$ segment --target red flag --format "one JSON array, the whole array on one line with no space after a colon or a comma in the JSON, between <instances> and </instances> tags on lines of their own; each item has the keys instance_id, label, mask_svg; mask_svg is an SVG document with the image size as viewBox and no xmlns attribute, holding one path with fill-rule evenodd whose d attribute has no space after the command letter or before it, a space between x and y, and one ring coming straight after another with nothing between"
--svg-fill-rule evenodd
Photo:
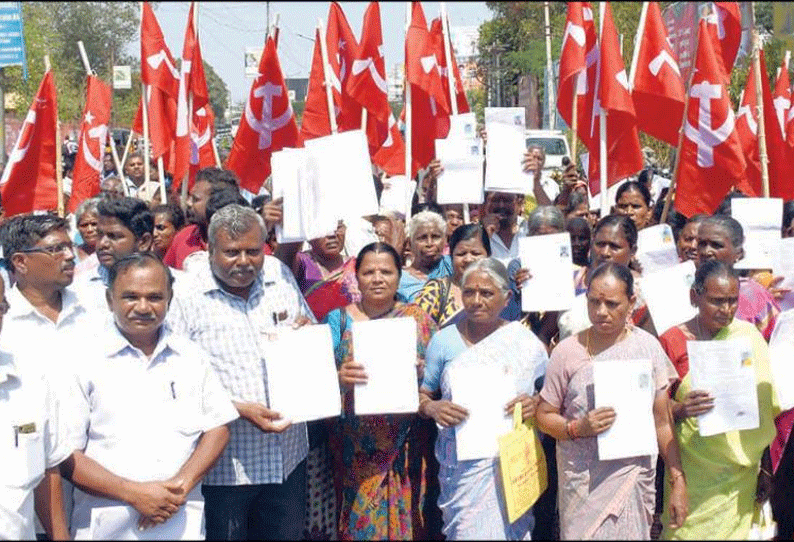
<instances>
[{"instance_id":1,"label":"red flag","mask_svg":"<svg viewBox=\"0 0 794 542\"><path fill-rule=\"evenodd\" d=\"M599 112L602 107L607 113L607 187L643 169L643 157L639 142L636 119L633 103L628 88L628 81L618 42L618 34L614 25L610 3L606 2L606 6L601 38L597 95L593 110L593 133L596 137L591 142L589 168L589 175L591 195L600 192L600 167L598 143L599 126L601 119Z\"/></svg>"},{"instance_id":2,"label":"red flag","mask_svg":"<svg viewBox=\"0 0 794 542\"><path fill-rule=\"evenodd\" d=\"M331 129L327 97L324 80L323 62L321 53L319 29L315 31L315 42L304 110L300 130L301 137L306 140L331 134Z\"/></svg>"},{"instance_id":3,"label":"red flag","mask_svg":"<svg viewBox=\"0 0 794 542\"><path fill-rule=\"evenodd\" d=\"M791 95L787 64L784 59L781 65L780 71L776 80L774 92L772 96L774 109L777 119L777 123L780 129L784 139L786 139L786 120L790 109Z\"/></svg>"},{"instance_id":4,"label":"red flag","mask_svg":"<svg viewBox=\"0 0 794 542\"><path fill-rule=\"evenodd\" d=\"M193 122L190 131L190 150L189 183L188 187L192 188L197 171L204 168L215 166L216 162L212 142L212 137L214 125L214 114L208 103L193 114Z\"/></svg>"},{"instance_id":5,"label":"red flag","mask_svg":"<svg viewBox=\"0 0 794 542\"><path fill-rule=\"evenodd\" d=\"M785 200L794 199L794 183L790 181L788 161L788 149L783 132L781 131L773 100L766 69L764 52L762 48L760 52L760 67L764 115L764 128L768 161L768 165L770 192L770 197L779 197Z\"/></svg>"},{"instance_id":6,"label":"red flag","mask_svg":"<svg viewBox=\"0 0 794 542\"><path fill-rule=\"evenodd\" d=\"M147 1L143 3L141 26L141 79L144 84L157 87L175 99L177 99L180 75L175 66L174 60L165 42L162 32L155 16Z\"/></svg>"},{"instance_id":7,"label":"red flag","mask_svg":"<svg viewBox=\"0 0 794 542\"><path fill-rule=\"evenodd\" d=\"M257 76L253 81L250 93L226 164L227 168L235 172L241 181L241 187L256 194L271 171L270 160L272 152L288 147L296 147L301 145L301 141L278 59L274 39L269 37L262 55Z\"/></svg>"},{"instance_id":8,"label":"red flag","mask_svg":"<svg viewBox=\"0 0 794 542\"><path fill-rule=\"evenodd\" d=\"M735 128L734 116L725 82L726 78L725 69L719 57L704 19L699 22L698 48L695 63L695 70L688 96L689 103L680 154L675 199L675 207L687 217L699 213L713 213L727 193L744 175L746 164Z\"/></svg>"},{"instance_id":9,"label":"red flag","mask_svg":"<svg viewBox=\"0 0 794 542\"><path fill-rule=\"evenodd\" d=\"M329 64L331 68L331 79L337 117L338 132L361 128L362 120L362 109L358 102L348 94L348 80L350 76L353 62L357 55L358 44L341 8L337 2L332 2L329 10L328 25L326 32L326 40Z\"/></svg>"},{"instance_id":10,"label":"red flag","mask_svg":"<svg viewBox=\"0 0 794 542\"><path fill-rule=\"evenodd\" d=\"M408 81L421 88L431 97L435 100L436 105L446 109L448 101L447 96L444 91L439 63L438 50L435 46L434 40L427 26L426 20L420 2L412 2L412 19L406 37L406 74Z\"/></svg>"},{"instance_id":11,"label":"red flag","mask_svg":"<svg viewBox=\"0 0 794 542\"><path fill-rule=\"evenodd\" d=\"M757 197L762 193L762 188L758 142L757 94L755 90L754 75L754 63L750 62L746 83L741 102L736 117L736 131L747 165L746 173L736 186L741 191L747 195Z\"/></svg>"},{"instance_id":12,"label":"red flag","mask_svg":"<svg viewBox=\"0 0 794 542\"><path fill-rule=\"evenodd\" d=\"M59 142L56 141L57 103L56 91L52 72L47 70L28 112L13 150L9 156L0 183L3 207L7 216L11 216L36 210L54 210L57 206L56 152L60 152Z\"/></svg>"},{"instance_id":13,"label":"red flag","mask_svg":"<svg viewBox=\"0 0 794 542\"><path fill-rule=\"evenodd\" d=\"M632 75L633 80L632 97L637 117L638 129L672 145L677 146L684 109L685 87L681 77L676 55L667 40L668 34L657 2L649 2L642 36L638 36L639 51L635 71Z\"/></svg>"},{"instance_id":14,"label":"red flag","mask_svg":"<svg viewBox=\"0 0 794 542\"><path fill-rule=\"evenodd\" d=\"M443 37L443 24L439 16L431 21L430 30L433 46L435 51L441 77L441 81L447 110L451 115L452 107L450 103L449 80L447 69L446 55ZM457 105L458 113L466 113L470 111L468 102L463 85L452 45L451 39L448 37L453 72L453 76L455 83L455 96ZM448 127L446 128L444 138L448 132Z\"/></svg>"},{"instance_id":15,"label":"red flag","mask_svg":"<svg viewBox=\"0 0 794 542\"><path fill-rule=\"evenodd\" d=\"M708 29L712 36L715 50L722 60L728 83L741 42L741 15L738 2L713 2L714 11L707 16Z\"/></svg>"},{"instance_id":16,"label":"red flag","mask_svg":"<svg viewBox=\"0 0 794 542\"><path fill-rule=\"evenodd\" d=\"M176 138L174 157L173 179L175 188L179 187L189 168L191 151L189 124L196 121L189 118L189 96L193 95L193 114L202 109L209 103L209 98L200 47L194 23L193 12L195 8L195 2L191 2L185 35L180 73L178 102L175 134Z\"/></svg>"},{"instance_id":17,"label":"red flag","mask_svg":"<svg viewBox=\"0 0 794 542\"><path fill-rule=\"evenodd\" d=\"M156 160L163 155L164 162L168 164L168 156L174 139L177 104L174 99L158 88L154 87L148 87L147 92L149 134L151 159ZM138 108L132 129L136 133L143 134L142 97Z\"/></svg>"},{"instance_id":18,"label":"red flag","mask_svg":"<svg viewBox=\"0 0 794 542\"><path fill-rule=\"evenodd\" d=\"M81 202L98 194L100 190L100 176L103 169L103 162L105 143L107 139L108 126L110 122L112 98L111 88L94 75L87 76L86 101L83 113L81 131L78 144L78 150L72 172L72 190L68 207L69 212L74 212Z\"/></svg>"},{"instance_id":19,"label":"red flag","mask_svg":"<svg viewBox=\"0 0 794 542\"><path fill-rule=\"evenodd\" d=\"M577 134L589 149L592 138L591 133L592 111L597 68L598 46L592 8L588 2L568 2L567 19L561 49L557 108L561 116L569 126L573 126L573 98L575 90L577 94Z\"/></svg>"}]
</instances>

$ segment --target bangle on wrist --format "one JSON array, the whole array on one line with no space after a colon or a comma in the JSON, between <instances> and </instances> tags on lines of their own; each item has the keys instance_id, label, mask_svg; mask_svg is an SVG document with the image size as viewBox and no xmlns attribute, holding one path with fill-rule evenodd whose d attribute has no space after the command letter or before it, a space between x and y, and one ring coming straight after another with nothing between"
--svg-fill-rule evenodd
<instances>
[{"instance_id":1,"label":"bangle on wrist","mask_svg":"<svg viewBox=\"0 0 794 542\"><path fill-rule=\"evenodd\" d=\"M685 480L685 477L683 472L675 472L675 473L671 471L670 474L670 485L672 486L677 479L681 478Z\"/></svg>"},{"instance_id":2,"label":"bangle on wrist","mask_svg":"<svg viewBox=\"0 0 794 542\"><path fill-rule=\"evenodd\" d=\"M575 431L575 420L571 420L567 422L566 427L566 431L570 440L575 440L578 436Z\"/></svg>"}]
</instances>

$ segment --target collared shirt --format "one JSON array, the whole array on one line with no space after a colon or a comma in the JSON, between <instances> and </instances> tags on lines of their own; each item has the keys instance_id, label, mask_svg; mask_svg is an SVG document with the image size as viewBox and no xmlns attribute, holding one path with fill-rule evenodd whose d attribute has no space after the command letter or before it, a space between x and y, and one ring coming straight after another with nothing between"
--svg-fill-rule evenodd
<instances>
[{"instance_id":1,"label":"collared shirt","mask_svg":"<svg viewBox=\"0 0 794 542\"><path fill-rule=\"evenodd\" d=\"M35 539L35 519L33 490L43 478L45 469L56 466L68 457L72 451L58 417L58 398L51 392L47 379L34 377L17 369L13 356L5 352L0 352L0 456L2 463L0 470L0 536L4 539Z\"/></svg>"},{"instance_id":2,"label":"collared shirt","mask_svg":"<svg viewBox=\"0 0 794 542\"><path fill-rule=\"evenodd\" d=\"M198 343L210 354L212 364L233 400L243 402L255 402L268 405L267 380L263 343L276 325L289 325L303 315L315 322L311 311L301 294L290 270L274 257L265 256L263 268L252 287L247 300L226 292L213 275L210 266L202 267L193 275L189 286L177 292L168 316L172 328L183 332ZM204 481L209 485L280 484L308 454L308 441L305 423L294 424L281 433L266 433L246 420L239 419L232 423L230 440L224 452Z\"/></svg>"},{"instance_id":3,"label":"collared shirt","mask_svg":"<svg viewBox=\"0 0 794 542\"><path fill-rule=\"evenodd\" d=\"M500 261L507 267L512 260L519 257L519 252L518 248L519 244L518 238L527 236L526 220L518 224L516 232L513 236L510 247L507 247L502 239L496 231L490 238L491 248L491 257Z\"/></svg>"},{"instance_id":4,"label":"collared shirt","mask_svg":"<svg viewBox=\"0 0 794 542\"><path fill-rule=\"evenodd\" d=\"M84 271L77 275L73 283L73 287L80 301L86 309L104 315L109 311L106 299L106 290L109 283L109 271L102 265L100 264L95 267Z\"/></svg>"},{"instance_id":5,"label":"collared shirt","mask_svg":"<svg viewBox=\"0 0 794 542\"><path fill-rule=\"evenodd\" d=\"M203 433L237 419L238 413L210 364L206 353L193 342L172 333L164 325L153 355L147 356L122 336L115 324L109 323L104 329L101 339L88 351L85 362L73 375L72 400L69 406L69 432L72 439L72 449L80 450L114 474L135 481L165 480L175 475L190 457ZM72 524L73 532L89 534L92 507L120 505L112 500L93 496L76 489ZM195 499L202 500L195 491Z\"/></svg>"}]
</instances>

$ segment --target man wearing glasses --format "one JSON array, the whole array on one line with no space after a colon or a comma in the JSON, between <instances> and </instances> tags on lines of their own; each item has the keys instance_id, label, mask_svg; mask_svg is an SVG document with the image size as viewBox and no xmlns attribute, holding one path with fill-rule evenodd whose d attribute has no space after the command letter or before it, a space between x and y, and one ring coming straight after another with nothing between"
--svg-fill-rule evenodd
<instances>
[{"instance_id":1,"label":"man wearing glasses","mask_svg":"<svg viewBox=\"0 0 794 542\"><path fill-rule=\"evenodd\" d=\"M86 337L96 336L98 325L70 287L74 276L75 256L66 220L52 215L25 215L12 218L7 225L3 237L3 253L17 282L6 294L10 307L4 319L3 332L0 341L4 351L12 352L26 363L16 368L29 380L46 380L53 384L63 380L80 361ZM54 475L47 477L46 482L53 493L60 490L60 477ZM71 506L71 485L64 485L64 501L69 515ZM56 529L65 528L65 518L57 517L52 519Z\"/></svg>"}]
</instances>

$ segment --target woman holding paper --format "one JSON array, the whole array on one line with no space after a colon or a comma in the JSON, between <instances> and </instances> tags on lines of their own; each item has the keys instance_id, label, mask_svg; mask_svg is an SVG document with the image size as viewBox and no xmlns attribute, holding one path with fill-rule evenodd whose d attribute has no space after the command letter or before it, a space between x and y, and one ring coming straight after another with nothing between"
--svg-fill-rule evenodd
<instances>
[{"instance_id":1,"label":"woman holding paper","mask_svg":"<svg viewBox=\"0 0 794 542\"><path fill-rule=\"evenodd\" d=\"M355 266L362 301L331 311L324 320L331 328L340 382L343 390L343 415L329 424L329 445L333 457L339 510L339 538L343 540L362 539L412 540L424 538L426 522L421 506L413 506L426 494L425 473L422 464L429 451L430 442L417 416L408 414L358 416L354 414L353 386L367 382L367 375L363 365L354 359L352 323L379 319L409 317L416 321L416 351L418 378L421 378L426 347L435 328L434 323L418 306L395 301L401 273L401 261L396 251L388 244L377 242L365 246L358 255Z\"/></svg>"},{"instance_id":2,"label":"woman holding paper","mask_svg":"<svg viewBox=\"0 0 794 542\"><path fill-rule=\"evenodd\" d=\"M430 211L421 211L413 216L408 223L408 237L410 241L411 255L411 262L409 266L405 267L400 278L398 293L405 301L414 301L422 288L428 280L449 276L453 273L450 258L443 255L444 247L446 243L446 222L440 214Z\"/></svg>"},{"instance_id":3,"label":"woman holding paper","mask_svg":"<svg viewBox=\"0 0 794 542\"><path fill-rule=\"evenodd\" d=\"M686 484L681 468L678 445L673 435L673 423L669 411L667 389L672 377L670 363L656 339L646 332L628 323L628 317L635 300L633 276L626 266L614 263L605 263L592 270L588 275L587 308L592 326L562 341L552 352L537 411L538 428L557 439L558 489L561 539L649 539L655 504L656 456L646 455L601 461L597 436L607 431L615 422L617 415L612 407L595 408L594 374L596 363L624 360L631 363L648 360L651 364L651 378L638 381L639 393L646 387L651 411L647 413L655 427L656 442L645 443L658 449L672 473L670 503L672 523L678 528L687 515Z\"/></svg>"},{"instance_id":4,"label":"woman holding paper","mask_svg":"<svg viewBox=\"0 0 794 542\"><path fill-rule=\"evenodd\" d=\"M528 538L535 521L530 510L512 524L506 521L505 503L501 491L496 456L465 460L458 457L472 455L457 448L456 427L469 417L467 409L451 401L461 371L493 371L498 375L510 375L510 394L495 408L507 417L520 402L524 420L534 418L536 401L535 381L543 376L548 357L544 346L530 330L517 322L508 323L499 316L510 298L509 282L506 269L498 260L487 258L472 263L463 274L461 286L464 317L455 324L445 327L434 336L428 347L427 364L420 392L420 414L433 420L441 426L435 449L440 466L439 477L441 488L439 503L444 519L444 533L448 539L484 539L521 540ZM496 395L496 389L477 389L485 400Z\"/></svg>"},{"instance_id":5,"label":"woman holding paper","mask_svg":"<svg viewBox=\"0 0 794 542\"><path fill-rule=\"evenodd\" d=\"M735 318L738 305L739 281L735 272L723 262L715 260L703 263L697 271L691 293L692 302L698 309L698 314L689 321L672 328L660 337L663 347L673 361L681 379L672 406L684 473L687 477L690 514L679 528L666 527L662 534L663 539L747 539L752 521L755 500L768 498L771 467L769 454L765 451L775 436L774 418L780 412L772 386L767 344L755 326ZM745 363L751 363L755 373L760 425L754 429L736 430L704 437L700 435L697 417L713 410L715 399L705 391L692 389L687 341L723 341L745 337L751 346L751 356Z\"/></svg>"}]
</instances>

